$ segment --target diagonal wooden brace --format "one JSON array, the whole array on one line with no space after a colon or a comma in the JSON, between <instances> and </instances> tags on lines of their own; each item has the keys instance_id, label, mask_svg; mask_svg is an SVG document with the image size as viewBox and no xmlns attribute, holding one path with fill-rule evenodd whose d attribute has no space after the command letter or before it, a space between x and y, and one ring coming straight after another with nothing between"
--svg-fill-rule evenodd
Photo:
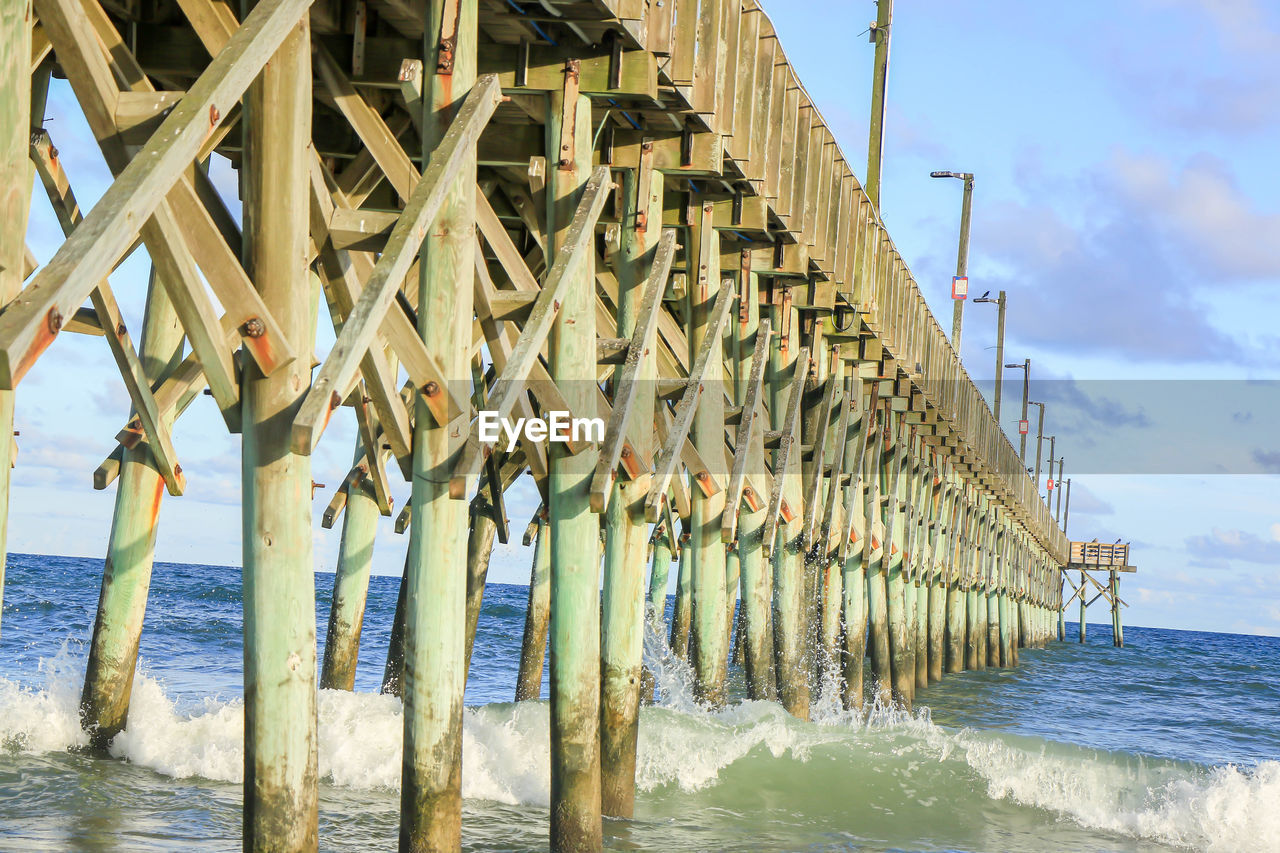
<instances>
[{"instance_id":1,"label":"diagonal wooden brace","mask_svg":"<svg viewBox=\"0 0 1280 853\"><path fill-rule=\"evenodd\" d=\"M63 318L74 314L95 287L102 269L108 269L128 248L142 223L148 219L199 153L207 139L311 5L309 0L263 0L253 10L140 152L119 175L86 218L45 267L38 271L16 301L0 316L0 388L12 390L59 332Z\"/></svg>"},{"instance_id":2,"label":"diagonal wooden brace","mask_svg":"<svg viewBox=\"0 0 1280 853\"><path fill-rule=\"evenodd\" d=\"M658 243L635 330L627 349L626 359L618 376L614 392L613 407L590 490L590 502L593 512L599 513L604 511L608 493L624 455L625 431L630 420L637 391L637 376L641 360L648 357L650 348L654 345L658 316L662 309L662 300L675 251L676 231L668 228L662 235Z\"/></svg>"},{"instance_id":3,"label":"diagonal wooden brace","mask_svg":"<svg viewBox=\"0 0 1280 853\"><path fill-rule=\"evenodd\" d=\"M763 552L766 558L772 556L775 544L777 527L783 506L783 490L792 451L798 443L800 417L802 410L801 399L810 364L808 347L801 347L794 363L794 372L784 419L781 439L774 467L773 485L763 531Z\"/></svg>"},{"instance_id":4,"label":"diagonal wooden brace","mask_svg":"<svg viewBox=\"0 0 1280 853\"><path fill-rule=\"evenodd\" d=\"M752 357L752 367L749 377L735 444L733 466L727 490L725 509L722 520L722 541L728 543L736 539L739 511L739 505L742 501L746 486L751 440L755 431L760 428L761 399L764 371L768 358L768 347L772 335L771 318L765 317L760 320Z\"/></svg>"},{"instance_id":5,"label":"diagonal wooden brace","mask_svg":"<svg viewBox=\"0 0 1280 853\"><path fill-rule=\"evenodd\" d=\"M820 516L818 512L825 464L825 453L832 416L836 405L841 363L838 358L838 347L832 347L831 361L836 367L827 378L816 431L814 432L813 459L810 479L804 494L805 522L802 534L802 546L807 550L812 548Z\"/></svg>"},{"instance_id":6,"label":"diagonal wooden brace","mask_svg":"<svg viewBox=\"0 0 1280 853\"><path fill-rule=\"evenodd\" d=\"M458 174L469 151L501 98L496 77L489 75L477 80L438 146L422 178L414 190L384 250L302 404L293 424L293 451L310 455L333 411L341 402L340 390L346 388L381 327L432 221L443 205L451 180ZM431 366L436 375L417 387L434 419L444 425L459 414L469 411L469 405L457 396L437 363Z\"/></svg>"},{"instance_id":7,"label":"diagonal wooden brace","mask_svg":"<svg viewBox=\"0 0 1280 853\"><path fill-rule=\"evenodd\" d=\"M656 475L645 501L646 518L651 522L657 522L662 499L678 466L681 447L692 425L697 403L702 393L702 382L714 350L721 345L720 337L735 295L733 281L725 281L722 285L710 313L704 337L690 372L683 396L676 409L675 422L664 444L655 467ZM702 470L695 473L695 481L702 487L711 479L710 471Z\"/></svg>"},{"instance_id":8,"label":"diagonal wooden brace","mask_svg":"<svg viewBox=\"0 0 1280 853\"><path fill-rule=\"evenodd\" d=\"M149 440L149 449L170 494L177 496L183 493L185 482L172 442L171 432L157 404L141 361L134 348L110 286L104 277L90 295L98 319L118 367L137 416ZM42 130L33 134L30 146L30 156L65 235L70 236L83 219L65 172L53 158L53 147L46 132Z\"/></svg>"},{"instance_id":9,"label":"diagonal wooden brace","mask_svg":"<svg viewBox=\"0 0 1280 853\"><path fill-rule=\"evenodd\" d=\"M566 234L564 244L557 256L531 312L507 359L506 365L490 392L484 407L488 411L495 412L499 421L507 418L525 389L530 372L553 325L566 289L571 283L572 275L591 247L595 232L595 224L608 198L612 183L607 165L594 170L587 183ZM464 497L492 447L483 442L468 442L451 477L450 492L455 499Z\"/></svg>"}]
</instances>

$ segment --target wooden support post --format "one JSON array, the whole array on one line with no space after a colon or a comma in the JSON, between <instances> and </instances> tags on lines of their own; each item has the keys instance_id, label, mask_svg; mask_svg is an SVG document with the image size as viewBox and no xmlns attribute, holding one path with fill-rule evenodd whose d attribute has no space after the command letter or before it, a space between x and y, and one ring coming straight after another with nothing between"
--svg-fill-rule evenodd
<instances>
[{"instance_id":1,"label":"wooden support post","mask_svg":"<svg viewBox=\"0 0 1280 853\"><path fill-rule=\"evenodd\" d=\"M601 806L604 814L628 819L634 814L636 757L644 629L644 566L648 543L648 525L645 519L647 484L643 479L623 482L614 479L605 511L605 543L602 634L601 639ZM629 400L614 398L614 416L622 412L618 435L635 434L639 443L632 451L648 461L653 451L651 417L656 397L657 357L648 351L656 345L656 317L666 284L675 233L636 225L660 220L662 207L662 180L652 180L642 189L634 171L626 171L621 186L623 204L618 273L617 335L631 340L626 365L636 365ZM595 474L612 461L609 473L614 474L618 464L601 453ZM660 239L666 250L657 258Z\"/></svg>"},{"instance_id":2,"label":"wooden support post","mask_svg":"<svg viewBox=\"0 0 1280 853\"><path fill-rule=\"evenodd\" d=\"M949 586L947 594L947 646L946 671L952 673L963 672L967 665L966 645L967 621L966 605L967 601L966 589L967 581L965 568L973 516L967 484L958 477L956 487L957 492L956 527L952 543L949 547Z\"/></svg>"},{"instance_id":3,"label":"wooden support post","mask_svg":"<svg viewBox=\"0 0 1280 853\"><path fill-rule=\"evenodd\" d=\"M670 567L672 561L675 538L670 527L670 518L660 524L661 529L657 531L651 541L652 549L652 562L648 595L647 614L655 631L661 635L664 623Z\"/></svg>"},{"instance_id":4,"label":"wooden support post","mask_svg":"<svg viewBox=\"0 0 1280 853\"><path fill-rule=\"evenodd\" d=\"M735 343L739 357L737 365L737 384L743 409L738 431L733 470L727 495L722 535L729 531L731 540L736 540L740 574L743 639L743 659L749 699L773 699L777 691L773 665L773 635L771 606L772 578L764 559L763 531L767 510L762 495L751 494L761 508L753 511L742 505L741 497L751 487L744 484L748 466L763 471L764 451L762 387L772 333L770 318L761 318L758 297L758 276L747 268L740 273L748 278L740 292L745 294L745 304L740 304L738 322L734 323Z\"/></svg>"},{"instance_id":5,"label":"wooden support post","mask_svg":"<svg viewBox=\"0 0 1280 853\"><path fill-rule=\"evenodd\" d=\"M516 701L535 700L540 698L546 650L551 590L550 561L550 536L545 510L540 507L531 525L536 528L533 534L535 539L525 623L515 696ZM530 535L526 534L525 545L529 544Z\"/></svg>"},{"instance_id":6,"label":"wooden support post","mask_svg":"<svg viewBox=\"0 0 1280 853\"><path fill-rule=\"evenodd\" d=\"M358 482L347 481L342 488L346 493L346 505L320 677L320 688L325 689L353 690L379 513L370 477L366 476ZM357 438L355 458L357 464L365 458L365 444Z\"/></svg>"},{"instance_id":7,"label":"wooden support post","mask_svg":"<svg viewBox=\"0 0 1280 853\"><path fill-rule=\"evenodd\" d=\"M590 481L599 456L596 449L583 449L572 457L562 443L550 447L551 601L551 847L553 851L600 850L602 843L599 719L600 700L599 523L590 508ZM575 209L591 170L591 100L577 93L578 63L568 63L564 90L551 93L546 125L548 158L547 227L553 257L565 249ZM594 252L576 264L551 330L550 347L551 374L575 412L589 412L596 407L596 322L594 310Z\"/></svg>"},{"instance_id":8,"label":"wooden support post","mask_svg":"<svg viewBox=\"0 0 1280 853\"><path fill-rule=\"evenodd\" d=\"M409 554L407 553L394 611L380 692L389 695L400 696L402 692L402 684L404 669L404 638L406 602L408 588ZM409 513L406 517L406 523L413 517L410 511L411 503L407 502L402 514Z\"/></svg>"},{"instance_id":9,"label":"wooden support post","mask_svg":"<svg viewBox=\"0 0 1280 853\"><path fill-rule=\"evenodd\" d=\"M810 692L807 674L802 669L803 636L801 632L801 614L804 579L804 557L800 540L803 518L800 513L790 522L778 523L781 502L799 506L803 489L798 429L803 385L809 373L810 363L808 348L797 348L798 311L790 304L789 293L771 316L772 326L779 331L777 347L770 345L769 382L771 426L784 433L779 449L774 452L773 468L774 484L764 531L764 546L772 557L773 591L774 660L778 693L784 707L795 716L807 720L810 712Z\"/></svg>"},{"instance_id":10,"label":"wooden support post","mask_svg":"<svg viewBox=\"0 0 1280 853\"><path fill-rule=\"evenodd\" d=\"M690 434L699 453L707 460L723 459L725 415L724 374L721 335L732 285L722 286L719 267L719 234L712 224L713 204L705 201L696 227L690 228L689 257L697 261L696 276L690 275L688 339L691 359L706 359L700 385L705 390L696 399ZM715 707L724 703L727 672L727 644L723 625L726 608L726 553L721 537L722 516L726 508L723 490L708 496L699 489L691 489L690 560L694 585L695 691L701 700ZM709 476L704 471L694 476Z\"/></svg>"},{"instance_id":11,"label":"wooden support post","mask_svg":"<svg viewBox=\"0 0 1280 853\"><path fill-rule=\"evenodd\" d=\"M677 657L688 660L692 618L692 598L693 584L688 552L689 533L682 531L677 541L678 547L678 558L677 578L669 644L673 652Z\"/></svg>"},{"instance_id":12,"label":"wooden support post","mask_svg":"<svg viewBox=\"0 0 1280 853\"><path fill-rule=\"evenodd\" d=\"M1113 645L1118 648L1124 648L1123 630L1121 620L1121 603L1118 593L1118 573L1113 567L1110 571L1110 594L1112 610L1113 630Z\"/></svg>"},{"instance_id":13,"label":"wooden support post","mask_svg":"<svg viewBox=\"0 0 1280 853\"><path fill-rule=\"evenodd\" d=\"M923 475L921 492L918 499L917 551L917 561L913 571L914 593L916 597L916 632L915 639L916 661L916 689L925 688L929 685L929 587L928 580L932 566L932 549L930 543L931 529L936 522L935 505L934 469L930 459L922 456Z\"/></svg>"},{"instance_id":14,"label":"wooden support post","mask_svg":"<svg viewBox=\"0 0 1280 853\"><path fill-rule=\"evenodd\" d=\"M843 489L845 527L837 553L844 572L842 612L844 627L842 706L847 710L862 708L867 634L867 602L866 559L871 547L868 528L866 490L872 489L867 472L874 452L868 453L868 446L875 441L877 429L873 396L864 394L863 383L855 378L851 388L861 412L860 423L845 445L845 468L849 478Z\"/></svg>"},{"instance_id":15,"label":"wooden support post","mask_svg":"<svg viewBox=\"0 0 1280 853\"><path fill-rule=\"evenodd\" d=\"M1085 582L1085 572L1081 569L1080 576L1080 590L1079 622L1078 631L1080 644L1086 643L1087 624L1086 620L1087 616L1087 599L1084 592Z\"/></svg>"},{"instance_id":16,"label":"wooden support post","mask_svg":"<svg viewBox=\"0 0 1280 853\"><path fill-rule=\"evenodd\" d=\"M246 361L242 385L245 704L244 850L316 850L318 809L314 575L311 515L312 480L310 459L291 452L290 424L310 384L310 359L298 357L266 378L256 363ZM312 351L315 322L308 258L307 175L312 105L309 23L294 17L281 35L279 49L258 58L265 66L245 97L245 242L246 266L266 306L281 323L287 340L302 354ZM86 229L99 207L76 232Z\"/></svg>"},{"instance_id":17,"label":"wooden support post","mask_svg":"<svg viewBox=\"0 0 1280 853\"><path fill-rule=\"evenodd\" d=\"M984 668L979 659L979 610L977 604L978 591L977 566L981 552L983 531L985 526L985 510L978 507L985 504L985 499L979 496L973 512L969 545L962 566L965 576L965 669L974 670Z\"/></svg>"},{"instance_id":18,"label":"wooden support post","mask_svg":"<svg viewBox=\"0 0 1280 853\"><path fill-rule=\"evenodd\" d=\"M887 504L897 494L894 479L894 460L896 456L889 410L886 405L876 415L879 428L872 440L872 452L868 470L868 487L866 499L867 544L864 548L867 584L868 630L871 670L876 682L875 688L877 701L888 704L893 698L892 667L889 635L888 592L885 569L885 555L890 549L884 522Z\"/></svg>"},{"instance_id":19,"label":"wooden support post","mask_svg":"<svg viewBox=\"0 0 1280 853\"><path fill-rule=\"evenodd\" d=\"M6 306L21 293L24 276L25 241L32 181L28 157L29 132L32 125L30 72L33 15L30 0L5 3L0 10L0 73L7 84L0 96L0 307ZM12 439L14 420L14 394L12 390L0 390L0 610L3 603L9 497L15 446Z\"/></svg>"},{"instance_id":20,"label":"wooden support post","mask_svg":"<svg viewBox=\"0 0 1280 853\"><path fill-rule=\"evenodd\" d=\"M928 678L930 682L940 681L945 667L946 591L946 554L950 537L950 527L954 522L952 514L952 491L949 470L944 459L937 466L937 476L940 482L936 503L935 523L932 533L932 543L928 582L928 629L927 633L928 653Z\"/></svg>"},{"instance_id":21,"label":"wooden support post","mask_svg":"<svg viewBox=\"0 0 1280 853\"><path fill-rule=\"evenodd\" d=\"M466 606L466 619L464 680L469 673L471 658L487 580L487 575L498 525L495 513L499 511L482 491L471 501L469 513L470 521L467 543Z\"/></svg>"},{"instance_id":22,"label":"wooden support post","mask_svg":"<svg viewBox=\"0 0 1280 853\"><path fill-rule=\"evenodd\" d=\"M910 450L908 438L899 414L891 413L891 431L895 438L891 452L892 462L884 524L886 532L886 541L882 557L887 593L888 634L891 660L891 681L893 700L909 710L914 697L914 659L911 654L908 619L906 609L904 568L905 550L906 514L904 510L909 498L910 470Z\"/></svg>"},{"instance_id":23,"label":"wooden support post","mask_svg":"<svg viewBox=\"0 0 1280 853\"><path fill-rule=\"evenodd\" d=\"M999 552L1002 546L1001 515L998 511L993 514L992 528L989 537L990 548L987 555L984 581L985 591L985 604L987 611L987 665L992 668L999 668L1002 664L997 582Z\"/></svg>"},{"instance_id":24,"label":"wooden support post","mask_svg":"<svg viewBox=\"0 0 1280 853\"><path fill-rule=\"evenodd\" d=\"M113 737L125 728L151 576L159 511L165 485L152 457L149 439L123 451L111 533L81 699L81 722L95 747L105 749ZM148 387L153 387L180 362L183 334L171 302L153 270L144 317L141 359Z\"/></svg>"},{"instance_id":25,"label":"wooden support post","mask_svg":"<svg viewBox=\"0 0 1280 853\"><path fill-rule=\"evenodd\" d=\"M474 276L476 159L472 139L457 139L455 113L476 89L477 11L475 4L433 0L427 5L425 32L438 34L443 26L456 26L449 72L429 74L423 94L422 153L428 164L400 222L407 225L405 258L397 262L385 251L334 347L374 334L380 323L378 290L395 289L409 267L408 261L420 242L417 332L433 348L446 387L420 387L414 397L413 487L405 586L403 699L404 727L399 845L401 851L450 850L461 846L461 804L462 717L466 670L467 560L468 505L450 497L448 472L453 469L465 441L466 420L450 422L451 399L467 400L465 379L469 374L473 288L457 286ZM427 37L423 67L438 70L443 44ZM368 343L340 353L353 370ZM421 192L432 196L421 200L418 222L405 223ZM492 111L492 83L486 84L483 110ZM335 373L334 388L344 385L346 378ZM388 288L376 276L386 268ZM301 444L315 443L308 432ZM332 352L325 364L336 363Z\"/></svg>"},{"instance_id":26,"label":"wooden support post","mask_svg":"<svg viewBox=\"0 0 1280 853\"><path fill-rule=\"evenodd\" d=\"M997 611L999 630L1000 666L1007 668L1015 667L1012 639L1008 590L1009 557L1013 535L1011 522L1006 520L1001 536L1001 544L998 555L999 563L997 571Z\"/></svg>"}]
</instances>

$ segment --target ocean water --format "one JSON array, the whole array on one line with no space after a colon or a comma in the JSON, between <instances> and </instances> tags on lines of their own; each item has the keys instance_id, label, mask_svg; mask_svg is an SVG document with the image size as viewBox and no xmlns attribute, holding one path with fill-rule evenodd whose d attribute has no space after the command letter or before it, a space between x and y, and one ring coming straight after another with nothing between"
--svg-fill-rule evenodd
<instances>
[{"instance_id":1,"label":"ocean water","mask_svg":"<svg viewBox=\"0 0 1280 853\"><path fill-rule=\"evenodd\" d=\"M1280 639L1126 627L1127 649L1112 649L1109 625L1089 625L1089 644L1065 643L1023 653L1020 668L953 675L920 694L915 715L881 709L860 718L821 698L811 723L795 721L774 704L738 700L718 712L702 710L690 699L687 672L650 636L646 656L657 676L662 702L641 712L636 818L605 821L606 846L612 850L1237 851L1280 850ZM242 751L240 574L235 568L157 564L128 724L105 759L83 752L76 710L101 571L100 560L11 554L0 633L0 850L239 850ZM476 644L464 729L464 837L467 850L545 850L549 790L548 709L545 702L512 704L526 588L493 584L487 592ZM319 701L321 848L328 850L392 849L396 840L401 712L398 700L377 695L398 579L372 578L356 692L321 691ZM316 606L322 642L333 575L318 574Z\"/></svg>"}]
</instances>

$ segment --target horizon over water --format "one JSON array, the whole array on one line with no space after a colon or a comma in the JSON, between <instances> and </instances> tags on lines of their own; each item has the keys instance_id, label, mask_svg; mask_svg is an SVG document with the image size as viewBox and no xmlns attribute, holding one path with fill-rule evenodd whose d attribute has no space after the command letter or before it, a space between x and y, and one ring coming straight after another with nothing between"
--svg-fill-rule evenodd
<instances>
[{"instance_id":1,"label":"horizon over water","mask_svg":"<svg viewBox=\"0 0 1280 853\"><path fill-rule=\"evenodd\" d=\"M641 710L636 819L605 821L606 848L618 850L1166 851L1280 851L1280 638L1125 626L1127 648L1112 648L1110 625L1089 623L1087 646L1075 644L1076 624L1068 621L1067 642L1021 652L1019 668L957 674L918 693L915 714L880 708L862 716L844 712L828 694L815 699L812 723L796 721L775 704L745 701L741 673L732 670L730 706L712 713L693 702L687 669L654 633L646 638L645 658L658 683L659 703ZM85 754L77 711L103 560L11 553L0 625L0 849L221 851L240 849L243 708L240 568L163 563L155 567L127 729L111 745L112 759ZM490 583L478 629L464 721L464 850L545 850L549 783L548 707L546 701L512 704L528 588ZM319 692L320 845L323 850L391 849L397 837L402 719L399 699L377 695L399 578L375 575L371 579L355 692ZM317 640L322 645L334 575L317 571Z\"/></svg>"}]
</instances>

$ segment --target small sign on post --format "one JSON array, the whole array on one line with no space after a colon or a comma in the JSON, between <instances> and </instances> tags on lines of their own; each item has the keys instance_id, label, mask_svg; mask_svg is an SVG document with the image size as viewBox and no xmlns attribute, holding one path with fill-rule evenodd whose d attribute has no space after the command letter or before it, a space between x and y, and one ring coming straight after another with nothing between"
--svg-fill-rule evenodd
<instances>
[{"instance_id":1,"label":"small sign on post","mask_svg":"<svg viewBox=\"0 0 1280 853\"><path fill-rule=\"evenodd\" d=\"M1024 435L1029 434L1029 421L1025 419L1019 421L1018 430L1019 434Z\"/></svg>"},{"instance_id":2,"label":"small sign on post","mask_svg":"<svg viewBox=\"0 0 1280 853\"><path fill-rule=\"evenodd\" d=\"M1053 478L1049 478L1047 482L1047 490L1052 491L1055 487L1055 482Z\"/></svg>"},{"instance_id":3,"label":"small sign on post","mask_svg":"<svg viewBox=\"0 0 1280 853\"><path fill-rule=\"evenodd\" d=\"M952 298L958 300L963 300L967 298L968 290L968 280L967 276L953 276L952 285Z\"/></svg>"}]
</instances>

